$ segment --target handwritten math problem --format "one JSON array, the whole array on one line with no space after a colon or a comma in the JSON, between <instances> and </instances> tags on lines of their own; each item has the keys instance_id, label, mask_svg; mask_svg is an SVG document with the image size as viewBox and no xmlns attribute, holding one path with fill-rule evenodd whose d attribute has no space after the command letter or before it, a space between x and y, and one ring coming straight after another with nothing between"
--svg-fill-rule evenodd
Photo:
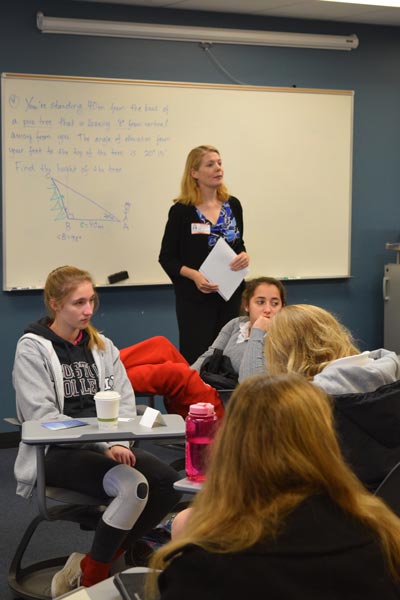
<instances>
[{"instance_id":1,"label":"handwritten math problem","mask_svg":"<svg viewBox=\"0 0 400 600\"><path fill-rule=\"evenodd\" d=\"M169 208L179 193L185 158L192 147L203 144L214 144L221 152L225 169L225 182L230 192L241 200L245 217L245 243L251 258L251 276L284 274L293 279L348 276L350 271L351 189L353 95L351 91L313 90L155 81L143 81L10 73L1 76L2 110L3 222L4 289L40 289L48 272L62 264L76 264L92 272L98 285L107 285L109 274L127 270L129 277L113 285L138 285L171 284L157 260Z\"/></svg>"},{"instance_id":2,"label":"handwritten math problem","mask_svg":"<svg viewBox=\"0 0 400 600\"><path fill-rule=\"evenodd\" d=\"M119 174L125 169L132 168L130 161L141 157L157 159L163 159L166 155L172 138L168 133L168 105L131 103L129 106L118 104L111 100L107 104L91 97L83 101L70 100L61 102L56 98L45 101L34 96L19 96L13 92L8 99L11 112L15 112L6 141L6 152L14 160L15 170L19 174L40 172L48 176L56 176L62 173L80 173L85 176L92 174Z\"/></svg>"}]
</instances>

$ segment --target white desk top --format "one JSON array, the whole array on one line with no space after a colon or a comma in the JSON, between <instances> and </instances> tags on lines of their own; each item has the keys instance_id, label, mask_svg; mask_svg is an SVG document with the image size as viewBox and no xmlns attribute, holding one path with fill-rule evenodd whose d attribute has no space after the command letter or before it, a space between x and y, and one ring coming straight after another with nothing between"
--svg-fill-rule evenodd
<instances>
[{"instance_id":1,"label":"white desk top","mask_svg":"<svg viewBox=\"0 0 400 600\"><path fill-rule=\"evenodd\" d=\"M175 482L174 482L173 486L176 490L187 493L194 493L194 494L202 488L203 482L198 482L190 480L190 479L186 477L184 478L179 480Z\"/></svg>"},{"instance_id":2,"label":"white desk top","mask_svg":"<svg viewBox=\"0 0 400 600\"><path fill-rule=\"evenodd\" d=\"M113 581L113 575L107 579L95 585L88 588L81 588L62 597L68 600L123 600ZM144 567L133 567L126 570L127 573L144 572L148 571L148 569Z\"/></svg>"},{"instance_id":3,"label":"white desk top","mask_svg":"<svg viewBox=\"0 0 400 600\"><path fill-rule=\"evenodd\" d=\"M21 439L24 443L34 445L51 443L81 443L93 441L118 441L140 439L150 439L168 437L185 437L185 423L183 418L179 415L172 414L162 415L166 425L157 425L151 428L143 426L139 424L141 416L136 417L130 421L119 421L117 430L99 430L96 418L85 418L79 419L88 423L89 425L59 430L51 430L44 427L40 421L25 421L22 425Z\"/></svg>"}]
</instances>

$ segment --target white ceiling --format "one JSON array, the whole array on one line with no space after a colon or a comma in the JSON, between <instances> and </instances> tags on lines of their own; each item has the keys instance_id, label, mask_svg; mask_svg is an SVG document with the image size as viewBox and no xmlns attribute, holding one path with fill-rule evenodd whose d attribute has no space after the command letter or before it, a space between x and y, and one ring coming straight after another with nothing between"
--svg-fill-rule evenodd
<instances>
[{"instance_id":1,"label":"white ceiling","mask_svg":"<svg viewBox=\"0 0 400 600\"><path fill-rule=\"evenodd\" d=\"M210 11L247 14L264 16L335 21L341 21L370 24L400 26L400 8L381 7L355 4L347 4L339 2L329 2L318 0L88 0L94 2L101 2L142 6L157 8L163 8Z\"/></svg>"}]
</instances>

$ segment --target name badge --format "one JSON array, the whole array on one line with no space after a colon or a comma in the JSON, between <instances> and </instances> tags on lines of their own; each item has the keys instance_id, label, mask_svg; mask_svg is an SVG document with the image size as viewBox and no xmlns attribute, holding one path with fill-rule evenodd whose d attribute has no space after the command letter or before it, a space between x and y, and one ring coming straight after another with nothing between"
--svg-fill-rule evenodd
<instances>
[{"instance_id":1,"label":"name badge","mask_svg":"<svg viewBox=\"0 0 400 600\"><path fill-rule=\"evenodd\" d=\"M209 235L210 233L210 224L204 223L192 223L191 226L191 233L194 234L204 234Z\"/></svg>"}]
</instances>

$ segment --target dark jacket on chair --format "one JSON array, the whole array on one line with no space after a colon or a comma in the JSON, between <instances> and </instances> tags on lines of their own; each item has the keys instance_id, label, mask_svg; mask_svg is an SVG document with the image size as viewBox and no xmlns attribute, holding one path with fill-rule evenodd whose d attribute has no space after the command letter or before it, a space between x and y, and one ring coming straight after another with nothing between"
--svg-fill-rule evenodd
<instances>
[{"instance_id":1,"label":"dark jacket on chair","mask_svg":"<svg viewBox=\"0 0 400 600\"><path fill-rule=\"evenodd\" d=\"M370 489L374 490L390 471L400 460L400 380L380 387L373 392L348 394L333 396L336 427L342 451L345 458L361 481Z\"/></svg>"},{"instance_id":2,"label":"dark jacket on chair","mask_svg":"<svg viewBox=\"0 0 400 600\"><path fill-rule=\"evenodd\" d=\"M378 349L352 356L341 358L331 362L313 378L313 383L322 389L333 398L336 426L343 454L359 478L369 489L374 490L396 463L400 461L400 359L395 353L384 349Z\"/></svg>"}]
</instances>

